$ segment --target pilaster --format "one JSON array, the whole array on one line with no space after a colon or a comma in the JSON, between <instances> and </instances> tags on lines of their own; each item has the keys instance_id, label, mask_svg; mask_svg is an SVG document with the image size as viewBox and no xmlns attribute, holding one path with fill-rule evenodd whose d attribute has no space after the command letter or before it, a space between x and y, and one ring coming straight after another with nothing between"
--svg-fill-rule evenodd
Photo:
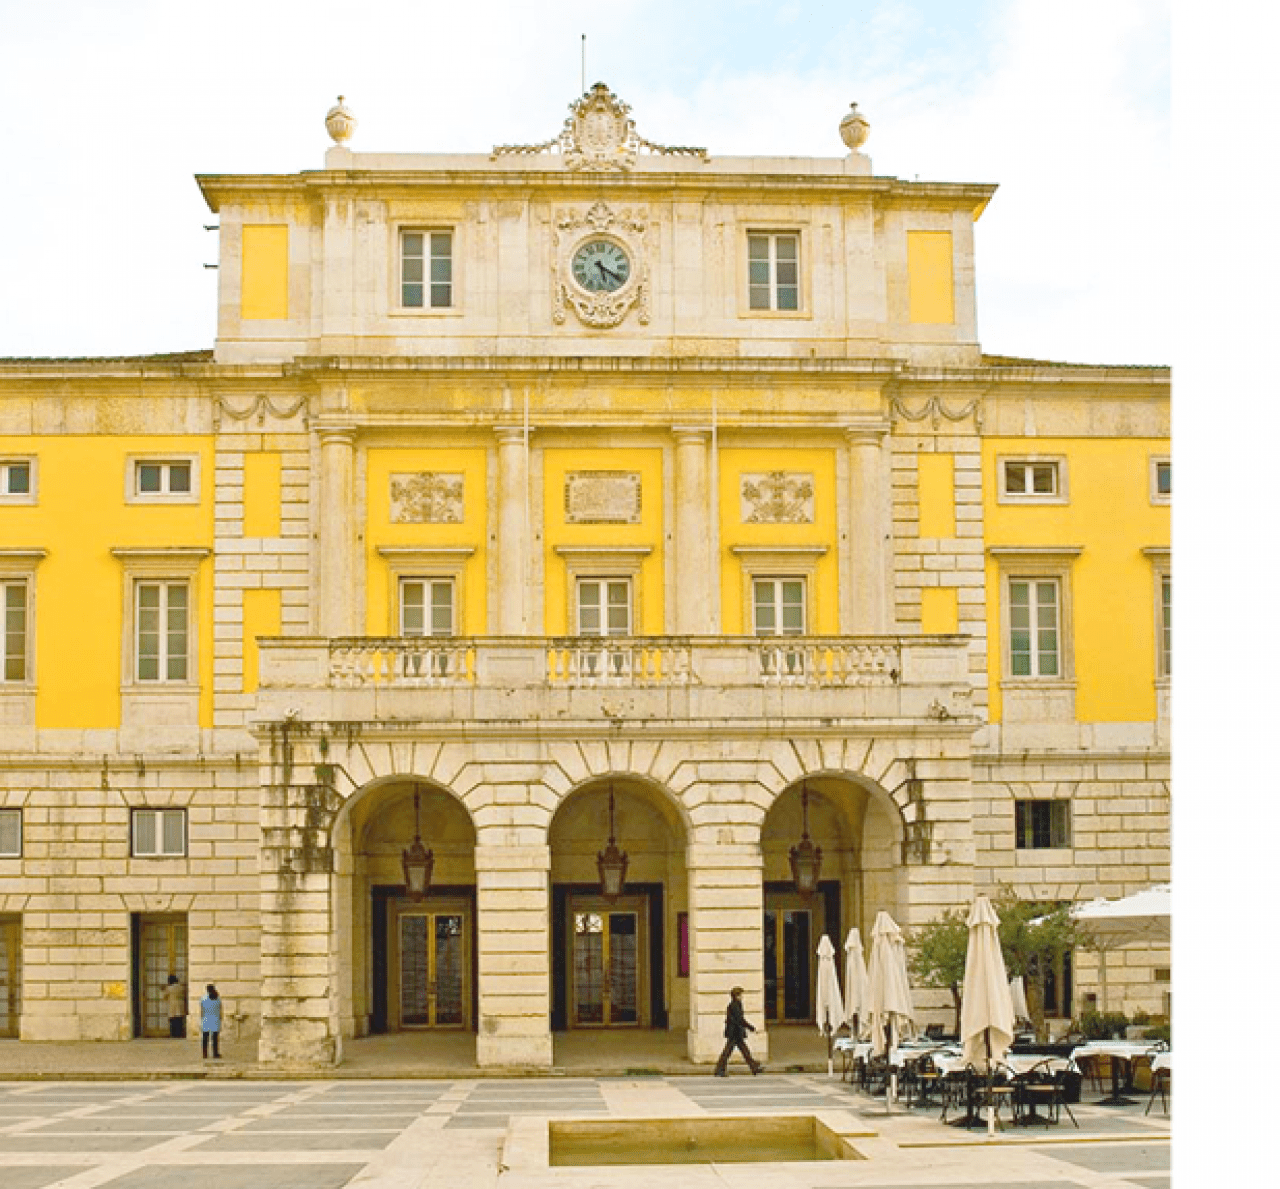
<instances>
[{"instance_id":1,"label":"pilaster","mask_svg":"<svg viewBox=\"0 0 1280 1189\"><path fill-rule=\"evenodd\" d=\"M882 635L892 631L888 560L887 555L891 547L891 502L884 455L885 438L889 428L886 422L846 427L849 483L848 497L849 517L848 544L843 558L846 596L842 608L844 633L856 635Z\"/></svg>"},{"instance_id":2,"label":"pilaster","mask_svg":"<svg viewBox=\"0 0 1280 1189\"><path fill-rule=\"evenodd\" d=\"M529 633L529 541L531 535L528 484L528 446L525 429L513 426L496 427L497 445L497 498L496 521L497 551L497 584L495 614L495 635L524 635Z\"/></svg>"},{"instance_id":3,"label":"pilaster","mask_svg":"<svg viewBox=\"0 0 1280 1189\"><path fill-rule=\"evenodd\" d=\"M672 630L676 635L711 635L719 630L717 569L711 564L714 535L709 486L708 434L704 431L676 427L673 432L675 437L674 588L676 595L673 601Z\"/></svg>"},{"instance_id":4,"label":"pilaster","mask_svg":"<svg viewBox=\"0 0 1280 1189\"><path fill-rule=\"evenodd\" d=\"M328 637L353 635L358 633L355 590L355 429L349 426L328 426L320 429L320 510L319 521L320 633Z\"/></svg>"}]
</instances>

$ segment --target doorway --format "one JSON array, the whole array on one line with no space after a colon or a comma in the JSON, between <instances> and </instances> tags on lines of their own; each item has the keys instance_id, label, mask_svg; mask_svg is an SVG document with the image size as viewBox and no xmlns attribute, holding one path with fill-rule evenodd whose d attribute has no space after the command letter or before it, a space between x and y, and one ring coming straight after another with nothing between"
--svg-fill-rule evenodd
<instances>
[{"instance_id":1,"label":"doorway","mask_svg":"<svg viewBox=\"0 0 1280 1189\"><path fill-rule=\"evenodd\" d=\"M21 918L16 916L0 916L0 1037L15 1037L19 1036L21 976L20 960Z\"/></svg>"},{"instance_id":2,"label":"doorway","mask_svg":"<svg viewBox=\"0 0 1280 1189\"><path fill-rule=\"evenodd\" d=\"M629 896L610 903L602 899L572 898L568 920L571 979L570 994L570 1027L642 1026L646 1022L643 1007L646 997L643 956L646 952L647 902L643 897Z\"/></svg>"},{"instance_id":3,"label":"doorway","mask_svg":"<svg viewBox=\"0 0 1280 1189\"><path fill-rule=\"evenodd\" d=\"M833 881L820 881L816 895L802 896L789 885L766 885L763 921L763 941L765 1017L769 1023L806 1023L813 1021L818 942L824 933L831 937L840 953L840 883Z\"/></svg>"},{"instance_id":4,"label":"doorway","mask_svg":"<svg viewBox=\"0 0 1280 1189\"><path fill-rule=\"evenodd\" d=\"M166 1037L170 1035L168 1013L163 994L170 975L174 975L185 989L188 979L188 928L186 914L134 914L132 918L133 980L133 1021L135 1037Z\"/></svg>"},{"instance_id":5,"label":"doorway","mask_svg":"<svg viewBox=\"0 0 1280 1189\"><path fill-rule=\"evenodd\" d=\"M468 921L466 912L460 907L433 907L429 909L402 909L398 914L395 962L398 967L398 1022L400 1028L447 1028L465 1029L468 1025L469 986Z\"/></svg>"}]
</instances>

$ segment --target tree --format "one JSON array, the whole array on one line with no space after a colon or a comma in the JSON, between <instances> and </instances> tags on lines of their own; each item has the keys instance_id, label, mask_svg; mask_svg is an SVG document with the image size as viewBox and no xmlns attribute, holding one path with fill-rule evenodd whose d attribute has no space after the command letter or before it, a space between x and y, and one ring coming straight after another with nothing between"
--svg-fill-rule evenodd
<instances>
[{"instance_id":1,"label":"tree","mask_svg":"<svg viewBox=\"0 0 1280 1189\"><path fill-rule=\"evenodd\" d=\"M1092 939L1087 929L1070 915L1070 905L1050 905L1019 899L1012 889L1005 886L994 904L1000 919L999 937L1009 977L1023 976L1026 985L1028 1006L1038 1039L1047 1039L1044 1020L1045 980L1048 971L1058 969L1064 956L1077 948L1091 948Z\"/></svg>"},{"instance_id":2,"label":"tree","mask_svg":"<svg viewBox=\"0 0 1280 1189\"><path fill-rule=\"evenodd\" d=\"M908 939L909 965L913 981L922 986L950 989L955 1013L955 1033L959 1036L962 1004L962 991L968 942L967 913L949 908L938 918L912 931Z\"/></svg>"}]
</instances>

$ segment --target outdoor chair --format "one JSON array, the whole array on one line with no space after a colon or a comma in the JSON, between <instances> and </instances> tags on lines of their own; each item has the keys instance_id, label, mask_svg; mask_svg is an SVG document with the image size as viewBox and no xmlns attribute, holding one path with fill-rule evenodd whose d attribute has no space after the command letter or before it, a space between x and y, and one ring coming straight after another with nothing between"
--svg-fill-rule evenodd
<instances>
[{"instance_id":1,"label":"outdoor chair","mask_svg":"<svg viewBox=\"0 0 1280 1189\"><path fill-rule=\"evenodd\" d=\"M939 1072L930 1056L926 1055L910 1065L912 1095L908 1105L928 1107L934 1105L935 1095L940 1094L944 1076Z\"/></svg>"},{"instance_id":2,"label":"outdoor chair","mask_svg":"<svg viewBox=\"0 0 1280 1189\"><path fill-rule=\"evenodd\" d=\"M1111 1067L1113 1058L1107 1055L1093 1054L1087 1054L1079 1058L1082 1071L1091 1084L1095 1092L1102 1094L1109 1092L1112 1071Z\"/></svg>"},{"instance_id":3,"label":"outdoor chair","mask_svg":"<svg viewBox=\"0 0 1280 1189\"><path fill-rule=\"evenodd\" d=\"M1021 1125L1043 1122L1046 1126L1059 1123L1061 1110L1065 1109L1073 1124L1080 1127L1068 1104L1067 1081L1068 1068L1054 1057L1039 1063L1026 1073L1012 1078L1015 1089L1013 1104L1015 1122Z\"/></svg>"},{"instance_id":4,"label":"outdoor chair","mask_svg":"<svg viewBox=\"0 0 1280 1189\"><path fill-rule=\"evenodd\" d=\"M1167 1093L1171 1086L1171 1069L1152 1070L1152 1078L1151 1089L1144 1115L1149 1114L1157 1093L1160 1095L1163 1111L1167 1116L1169 1112Z\"/></svg>"}]
</instances>

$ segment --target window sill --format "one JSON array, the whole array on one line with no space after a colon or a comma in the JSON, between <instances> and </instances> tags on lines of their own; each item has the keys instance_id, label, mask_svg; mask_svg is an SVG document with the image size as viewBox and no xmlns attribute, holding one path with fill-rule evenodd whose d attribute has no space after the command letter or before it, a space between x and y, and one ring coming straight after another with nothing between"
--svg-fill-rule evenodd
<instances>
[{"instance_id":1,"label":"window sill","mask_svg":"<svg viewBox=\"0 0 1280 1189\"><path fill-rule=\"evenodd\" d=\"M749 309L739 310L739 319L796 320L794 319L812 320L813 314L806 309L794 310L775 310Z\"/></svg>"},{"instance_id":2,"label":"window sill","mask_svg":"<svg viewBox=\"0 0 1280 1189\"><path fill-rule=\"evenodd\" d=\"M460 317L466 312L456 305L447 307L426 307L422 308L398 307L387 310L387 316L391 318L405 318L409 319L447 317Z\"/></svg>"},{"instance_id":3,"label":"window sill","mask_svg":"<svg viewBox=\"0 0 1280 1189\"><path fill-rule=\"evenodd\" d=\"M1070 692L1076 689L1077 683L1075 679L1069 678L1006 677L1002 680L1001 685L1002 690L1015 691L1033 691L1038 692L1059 691Z\"/></svg>"}]
</instances>

